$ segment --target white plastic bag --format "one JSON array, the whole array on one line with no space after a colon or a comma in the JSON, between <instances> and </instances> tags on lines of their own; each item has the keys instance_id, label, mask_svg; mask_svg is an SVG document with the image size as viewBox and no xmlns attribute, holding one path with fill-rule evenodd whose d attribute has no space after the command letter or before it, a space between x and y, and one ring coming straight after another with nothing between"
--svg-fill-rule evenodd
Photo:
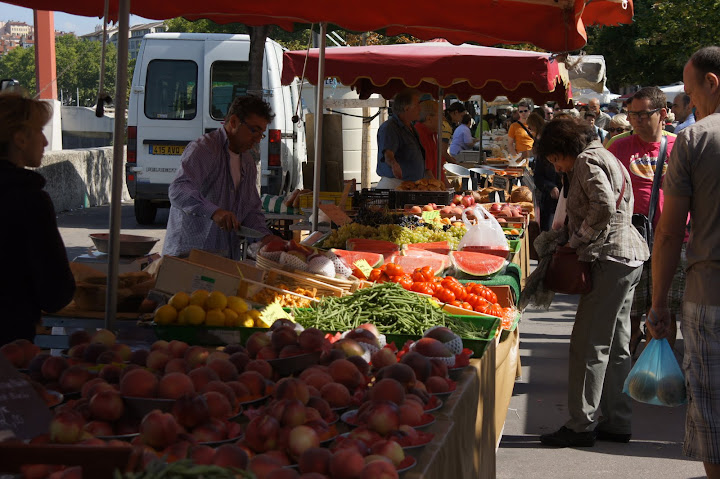
<instances>
[{"instance_id":1,"label":"white plastic bag","mask_svg":"<svg viewBox=\"0 0 720 479\"><path fill-rule=\"evenodd\" d=\"M467 232L463 236L458 245L458 250L462 250L470 248L494 249L509 250L508 241L500 225L493 215L492 215L480 205L476 205L472 211L478 223L472 224L467 218L465 210L462 215L462 219L467 228Z\"/></svg>"},{"instance_id":2,"label":"white plastic bag","mask_svg":"<svg viewBox=\"0 0 720 479\"><path fill-rule=\"evenodd\" d=\"M554 216L553 220L552 229L557 230L561 229L564 226L567 213L566 212L566 199L564 195L563 189L560 189L559 197Z\"/></svg>"}]
</instances>

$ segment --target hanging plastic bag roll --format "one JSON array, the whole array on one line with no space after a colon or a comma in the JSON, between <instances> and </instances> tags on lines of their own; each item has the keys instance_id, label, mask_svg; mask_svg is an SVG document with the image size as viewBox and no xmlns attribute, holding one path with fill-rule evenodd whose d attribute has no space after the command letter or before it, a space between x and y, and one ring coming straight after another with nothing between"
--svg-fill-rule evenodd
<instances>
[{"instance_id":1,"label":"hanging plastic bag roll","mask_svg":"<svg viewBox=\"0 0 720 479\"><path fill-rule=\"evenodd\" d=\"M685 379L667 339L656 340L652 339L641 354L625 381L623 391L637 401L658 405L674 407L683 404L687 401L685 383Z\"/></svg>"},{"instance_id":2,"label":"hanging plastic bag roll","mask_svg":"<svg viewBox=\"0 0 720 479\"><path fill-rule=\"evenodd\" d=\"M467 218L466 211L463 212L462 219L468 229L461 239L458 245L458 250L478 250L476 251L490 250L509 251L509 247L507 239L502 228L493 215L492 215L480 205L476 205L472 210L473 214L476 219L475 225Z\"/></svg>"}]
</instances>

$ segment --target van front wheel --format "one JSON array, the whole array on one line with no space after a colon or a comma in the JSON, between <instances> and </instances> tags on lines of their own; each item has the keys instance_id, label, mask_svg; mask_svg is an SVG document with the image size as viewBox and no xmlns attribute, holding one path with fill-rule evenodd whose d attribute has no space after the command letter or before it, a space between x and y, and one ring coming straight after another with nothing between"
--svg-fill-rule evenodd
<instances>
[{"instance_id":1,"label":"van front wheel","mask_svg":"<svg viewBox=\"0 0 720 479\"><path fill-rule=\"evenodd\" d=\"M154 223L157 211L157 207L148 200L144 200L136 199L134 202L134 211L137 223L141 225L150 225Z\"/></svg>"}]
</instances>

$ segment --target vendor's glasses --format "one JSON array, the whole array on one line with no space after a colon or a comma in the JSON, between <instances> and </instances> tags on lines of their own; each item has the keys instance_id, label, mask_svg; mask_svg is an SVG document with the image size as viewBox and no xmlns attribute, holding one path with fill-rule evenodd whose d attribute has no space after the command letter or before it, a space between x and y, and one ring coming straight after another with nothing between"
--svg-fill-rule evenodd
<instances>
[{"instance_id":1,"label":"vendor's glasses","mask_svg":"<svg viewBox=\"0 0 720 479\"><path fill-rule=\"evenodd\" d=\"M626 128L619 127L617 128L608 128L607 131L611 133L622 133L627 130L624 129Z\"/></svg>"},{"instance_id":2,"label":"vendor's glasses","mask_svg":"<svg viewBox=\"0 0 720 479\"><path fill-rule=\"evenodd\" d=\"M655 113L659 112L662 108L657 108L652 110L646 111L628 111L627 114L628 118L638 118L644 120L648 119L649 117Z\"/></svg>"},{"instance_id":3,"label":"vendor's glasses","mask_svg":"<svg viewBox=\"0 0 720 479\"><path fill-rule=\"evenodd\" d=\"M241 123L247 127L247 128L253 136L260 136L261 139L264 139L266 136L262 129L258 127L249 125L243 121Z\"/></svg>"},{"instance_id":4,"label":"vendor's glasses","mask_svg":"<svg viewBox=\"0 0 720 479\"><path fill-rule=\"evenodd\" d=\"M529 112L529 110L518 110L519 113L525 113Z\"/></svg>"}]
</instances>

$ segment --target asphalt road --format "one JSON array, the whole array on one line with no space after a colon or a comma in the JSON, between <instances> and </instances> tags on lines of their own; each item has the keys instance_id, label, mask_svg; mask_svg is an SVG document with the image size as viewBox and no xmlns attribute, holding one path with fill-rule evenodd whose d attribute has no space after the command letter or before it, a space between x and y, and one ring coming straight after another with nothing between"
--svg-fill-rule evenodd
<instances>
[{"instance_id":1,"label":"asphalt road","mask_svg":"<svg viewBox=\"0 0 720 479\"><path fill-rule=\"evenodd\" d=\"M503 438L497 453L497 479L545 478L562 479L692 479L706 477L701 462L690 460L681 455L684 427L685 407L671 408L634 403L632 441L628 444L597 442L593 448L559 449L542 446L537 436L558 429L567 419L567 368L569 340L578 298L559 294L550 311L526 309L520 324L520 349L523 377L516 382L505 425ZM88 235L94 232L107 232L109 228L109 207L103 206L58 214L58 225L71 259L86 252L94 245ZM156 237L160 240L152 251L161 253L164 238L168 209L159 209L156 223L150 227L137 225L134 218L132 202L122 205L121 232ZM682 356L683 342L680 338L676 344L677 355Z\"/></svg>"}]
</instances>

